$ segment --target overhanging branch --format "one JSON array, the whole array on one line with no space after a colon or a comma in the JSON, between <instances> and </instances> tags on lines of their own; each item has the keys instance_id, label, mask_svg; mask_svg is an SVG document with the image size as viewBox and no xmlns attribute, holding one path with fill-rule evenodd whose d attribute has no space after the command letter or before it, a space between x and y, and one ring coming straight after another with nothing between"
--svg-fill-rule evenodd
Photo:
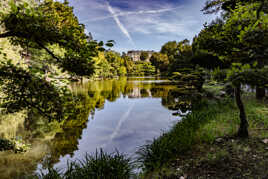
<instances>
[{"instance_id":1,"label":"overhanging branch","mask_svg":"<svg viewBox=\"0 0 268 179\"><path fill-rule=\"evenodd\" d=\"M11 32L5 32L7 33L0 34L0 38L5 38L13 36L13 33Z\"/></svg>"},{"instance_id":2,"label":"overhanging branch","mask_svg":"<svg viewBox=\"0 0 268 179\"><path fill-rule=\"evenodd\" d=\"M60 62L60 58L58 57L51 51L41 43L38 41L35 42L42 48L45 49L47 53L49 53L52 57L52 58L56 59L57 62Z\"/></svg>"}]
</instances>

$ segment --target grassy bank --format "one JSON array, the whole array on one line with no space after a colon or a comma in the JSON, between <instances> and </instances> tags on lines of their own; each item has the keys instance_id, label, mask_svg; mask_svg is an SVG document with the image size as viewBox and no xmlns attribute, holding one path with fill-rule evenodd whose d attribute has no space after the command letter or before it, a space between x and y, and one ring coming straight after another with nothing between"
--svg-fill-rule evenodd
<instances>
[{"instance_id":1,"label":"grassy bank","mask_svg":"<svg viewBox=\"0 0 268 179\"><path fill-rule=\"evenodd\" d=\"M108 154L100 151L94 155L87 155L83 161L70 162L66 170L49 169L49 173L30 177L31 178L125 178L137 177L133 175L133 167L137 165L143 170L138 178L179 178L183 176L186 178L221 178L228 176L228 178L263 178L268 177L268 145L262 141L268 138L268 100L260 101L256 100L254 94L243 94L243 100L245 104L249 125L250 138L246 140L238 139L234 137L239 125L239 112L233 100L227 98L219 100L202 101L202 108L196 109L191 113L183 118L168 132L163 134L158 138L154 139L152 143L143 146L138 152L137 163L132 163L129 158L118 153ZM47 152L47 146L42 146L36 143L30 150L25 153L16 154L10 151L6 151L0 152L0 157L1 173L5 173L4 178L12 177L17 178L22 175L27 175L36 169L36 163L44 157ZM18 113L16 117L12 116L1 119L0 128L3 132L0 135L5 138L15 138L19 130L21 132L24 121L24 114ZM13 124L12 128L7 126Z\"/></svg>"},{"instance_id":2,"label":"grassy bank","mask_svg":"<svg viewBox=\"0 0 268 179\"><path fill-rule=\"evenodd\" d=\"M226 177L231 178L263 178L267 177L268 165L268 145L262 141L268 137L268 105L267 101L257 101L252 94L244 94L243 99L245 102L249 125L250 138L245 140L238 139L234 137L239 125L239 113L232 99L223 99L219 101L210 100L202 103L203 107L186 116L179 122L168 132L163 134L158 138L154 139L152 143L145 145L137 152L138 156L136 163L132 163L129 158L118 153L108 154L101 151L94 155L85 157L84 161L73 162L69 163L66 171L49 169L49 173L39 176L39 178L122 178L129 178L134 177L141 178L179 178L182 176L185 178L222 178ZM138 166L142 171L138 177L133 174L133 166Z\"/></svg>"},{"instance_id":3,"label":"grassy bank","mask_svg":"<svg viewBox=\"0 0 268 179\"><path fill-rule=\"evenodd\" d=\"M227 100L219 102L213 101L208 102L207 106L199 111L196 111L186 117L173 128L170 132L166 133L154 140L152 144L144 146L139 152L140 156L139 160L143 169L143 173L140 178L155 178L159 177L176 178L181 176L193 178L205 178L240 177L268 177L268 145L261 141L268 137L268 101L257 101L252 94L244 94L243 100L245 101L247 114L249 123L249 128L250 138L246 140L237 139L234 137L239 127L239 113L233 101Z\"/></svg>"}]
</instances>

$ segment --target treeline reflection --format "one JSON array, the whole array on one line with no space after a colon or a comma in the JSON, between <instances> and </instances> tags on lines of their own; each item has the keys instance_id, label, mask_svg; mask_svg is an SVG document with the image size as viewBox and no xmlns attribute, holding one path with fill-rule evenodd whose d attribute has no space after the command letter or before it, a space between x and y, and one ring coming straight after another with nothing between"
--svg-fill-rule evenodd
<instances>
[{"instance_id":1,"label":"treeline reflection","mask_svg":"<svg viewBox=\"0 0 268 179\"><path fill-rule=\"evenodd\" d=\"M176 94L176 84L170 81L156 78L129 78L131 79L121 78L121 79L94 81L82 84L72 84L71 88L75 97L77 98L75 108L77 109L73 109L74 114L64 121L60 123L53 139L49 143L51 151L47 156L45 164L52 166L59 161L60 157L68 154L73 157L74 151L78 150L78 143L82 136L82 132L90 123L89 119L94 119L95 110L104 110L106 101L113 102L120 98L134 99L141 98L160 98L162 106L170 110L174 111L174 115L182 114L189 110L190 102L187 98Z\"/></svg>"}]
</instances>

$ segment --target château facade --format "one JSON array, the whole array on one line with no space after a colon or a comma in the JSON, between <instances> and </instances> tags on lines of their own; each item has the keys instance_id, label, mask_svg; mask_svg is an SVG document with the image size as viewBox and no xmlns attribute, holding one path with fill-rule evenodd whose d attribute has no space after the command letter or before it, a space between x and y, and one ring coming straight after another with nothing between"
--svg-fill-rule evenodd
<instances>
[{"instance_id":1,"label":"ch\u00e2teau facade","mask_svg":"<svg viewBox=\"0 0 268 179\"><path fill-rule=\"evenodd\" d=\"M128 56L134 61L140 61L140 57L142 52L147 52L149 56L148 57L145 61L149 62L149 60L154 52L155 51L146 51L136 50L132 50L127 52L127 56Z\"/></svg>"}]
</instances>

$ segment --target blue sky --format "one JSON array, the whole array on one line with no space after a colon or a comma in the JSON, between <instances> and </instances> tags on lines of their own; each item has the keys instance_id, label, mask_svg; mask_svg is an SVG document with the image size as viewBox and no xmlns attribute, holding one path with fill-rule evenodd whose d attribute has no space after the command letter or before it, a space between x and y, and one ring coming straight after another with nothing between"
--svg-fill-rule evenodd
<instances>
[{"instance_id":1,"label":"blue sky","mask_svg":"<svg viewBox=\"0 0 268 179\"><path fill-rule=\"evenodd\" d=\"M94 39L100 41L115 40L116 44L112 49L121 52L135 49L136 50L152 50L159 51L162 45L167 42L175 40L178 41L188 38L190 40L200 31L204 23L211 21L214 17L211 15L203 15L201 10L206 0L108 0L70 0L70 5L74 7L74 12L79 19L80 22L86 25L87 31L92 33Z\"/></svg>"}]
</instances>

